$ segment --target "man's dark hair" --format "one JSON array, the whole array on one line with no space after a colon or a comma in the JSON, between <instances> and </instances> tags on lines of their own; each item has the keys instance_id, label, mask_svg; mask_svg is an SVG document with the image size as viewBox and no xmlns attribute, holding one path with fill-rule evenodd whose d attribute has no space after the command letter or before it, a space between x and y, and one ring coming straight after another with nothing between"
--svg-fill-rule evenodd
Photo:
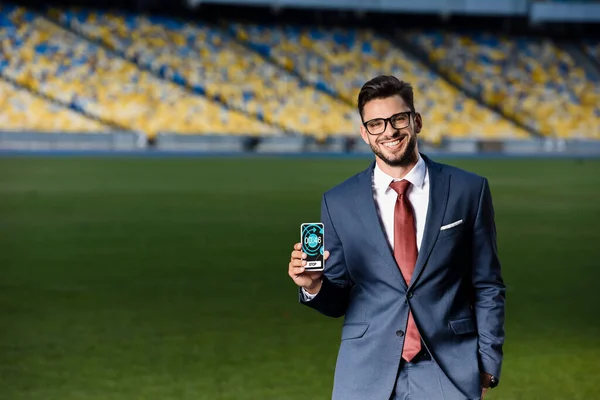
<instances>
[{"instance_id":1,"label":"man's dark hair","mask_svg":"<svg viewBox=\"0 0 600 400\"><path fill-rule=\"evenodd\" d=\"M414 107L413 90L412 86L408 83L400 80L393 76L381 75L370 80L363 85L358 96L358 108L361 118L363 117L363 112L365 104L374 99L381 99L399 95L404 101L411 111L415 111Z\"/></svg>"}]
</instances>

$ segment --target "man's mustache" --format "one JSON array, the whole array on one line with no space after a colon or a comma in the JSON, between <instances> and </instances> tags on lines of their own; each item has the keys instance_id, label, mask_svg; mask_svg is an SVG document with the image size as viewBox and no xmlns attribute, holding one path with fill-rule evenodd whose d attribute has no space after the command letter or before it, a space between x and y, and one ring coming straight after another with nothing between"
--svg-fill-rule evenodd
<instances>
[{"instance_id":1,"label":"man's mustache","mask_svg":"<svg viewBox=\"0 0 600 400\"><path fill-rule=\"evenodd\" d=\"M396 140L398 139L402 139L406 137L409 137L409 135L404 133L399 133L395 135L390 137L384 138L378 138L380 139L376 142L378 143Z\"/></svg>"}]
</instances>

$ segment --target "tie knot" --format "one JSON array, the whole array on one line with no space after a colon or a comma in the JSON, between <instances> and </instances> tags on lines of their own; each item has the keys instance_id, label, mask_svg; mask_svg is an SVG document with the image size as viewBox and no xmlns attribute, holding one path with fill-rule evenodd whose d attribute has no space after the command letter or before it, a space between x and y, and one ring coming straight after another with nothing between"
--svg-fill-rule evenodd
<instances>
[{"instance_id":1,"label":"tie knot","mask_svg":"<svg viewBox=\"0 0 600 400\"><path fill-rule=\"evenodd\" d=\"M399 195L403 195L407 192L406 191L411 184L411 182L405 179L404 179L400 181L395 181L391 183L390 184L390 188L391 188Z\"/></svg>"}]
</instances>

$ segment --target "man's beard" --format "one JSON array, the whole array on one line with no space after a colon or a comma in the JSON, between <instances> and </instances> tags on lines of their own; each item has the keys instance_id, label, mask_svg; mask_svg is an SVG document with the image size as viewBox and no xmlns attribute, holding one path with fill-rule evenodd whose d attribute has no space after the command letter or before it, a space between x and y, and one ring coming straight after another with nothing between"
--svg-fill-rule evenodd
<instances>
[{"instance_id":1,"label":"man's beard","mask_svg":"<svg viewBox=\"0 0 600 400\"><path fill-rule=\"evenodd\" d=\"M383 147L384 145L370 143L370 146L375 155L377 156L388 165L394 167L405 167L415 163L418 159L417 155L415 151L417 140L416 135L407 135L408 142L404 151L399 157L395 159L391 159L387 156L380 150L379 146ZM401 135L398 139L402 138Z\"/></svg>"}]
</instances>

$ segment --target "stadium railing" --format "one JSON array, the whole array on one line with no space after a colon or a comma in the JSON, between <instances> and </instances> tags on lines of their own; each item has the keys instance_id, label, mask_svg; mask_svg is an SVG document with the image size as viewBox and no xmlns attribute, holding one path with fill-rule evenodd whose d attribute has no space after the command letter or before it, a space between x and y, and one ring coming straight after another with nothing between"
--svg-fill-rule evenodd
<instances>
[{"instance_id":1,"label":"stadium railing","mask_svg":"<svg viewBox=\"0 0 600 400\"><path fill-rule=\"evenodd\" d=\"M0 155L9 155L17 153L50 155L64 153L86 155L100 152L107 155L126 154L134 154L145 156L189 154L198 156L278 154L297 155L316 154L328 156L358 155L372 157L372 152L369 146L363 142L359 135L331 136L322 141L311 135L275 136L231 135L214 134L188 135L166 133L158 133L154 141L147 143L145 135L134 132L95 133L91 132L49 133L0 131ZM420 140L419 148L421 152L450 156L532 156L600 157L600 141L584 139L543 138L494 140L469 138L455 138L447 137L434 146L427 142Z\"/></svg>"}]
</instances>

